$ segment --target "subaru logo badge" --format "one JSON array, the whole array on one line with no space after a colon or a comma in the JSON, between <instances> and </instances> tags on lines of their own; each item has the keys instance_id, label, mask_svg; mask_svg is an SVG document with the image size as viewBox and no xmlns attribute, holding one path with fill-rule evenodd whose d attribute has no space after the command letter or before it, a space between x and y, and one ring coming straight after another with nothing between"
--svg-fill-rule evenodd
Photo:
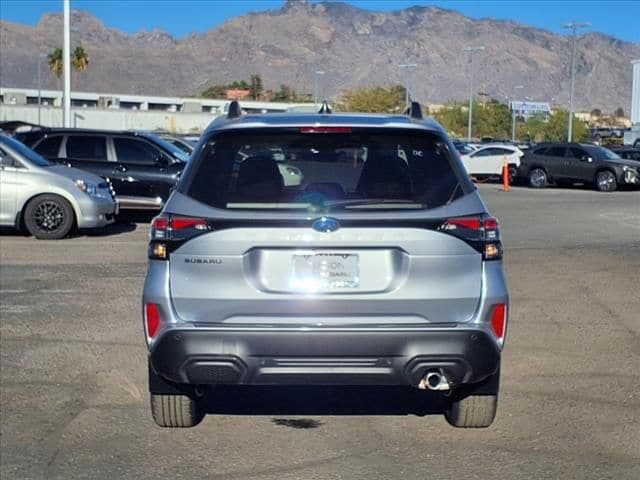
<instances>
[{"instance_id":1,"label":"subaru logo badge","mask_svg":"<svg viewBox=\"0 0 640 480\"><path fill-rule=\"evenodd\" d=\"M340 223L336 219L328 217L321 217L313 221L312 226L313 229L319 232L334 232L340 228Z\"/></svg>"}]
</instances>

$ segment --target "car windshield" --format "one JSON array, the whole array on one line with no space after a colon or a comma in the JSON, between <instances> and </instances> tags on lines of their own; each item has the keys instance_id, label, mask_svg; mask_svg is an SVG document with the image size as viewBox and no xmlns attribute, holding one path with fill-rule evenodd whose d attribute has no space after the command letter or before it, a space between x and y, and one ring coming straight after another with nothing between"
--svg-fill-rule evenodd
<instances>
[{"instance_id":1,"label":"car windshield","mask_svg":"<svg viewBox=\"0 0 640 480\"><path fill-rule=\"evenodd\" d=\"M445 205L463 194L451 162L451 155L445 142L439 135L413 130L387 129L348 129L344 132L302 133L303 129L272 129L223 132L209 139L206 146L199 155L180 188L182 192L204 203L218 208L263 210L269 209L318 212L341 210L402 210L429 209Z\"/></svg>"},{"instance_id":2,"label":"car windshield","mask_svg":"<svg viewBox=\"0 0 640 480\"><path fill-rule=\"evenodd\" d=\"M20 142L12 138L2 135L0 138L0 143L5 144L25 159L34 165L42 167L47 167L53 165L53 163L47 160L37 153Z\"/></svg>"},{"instance_id":3,"label":"car windshield","mask_svg":"<svg viewBox=\"0 0 640 480\"><path fill-rule=\"evenodd\" d=\"M189 159L189 155L171 143L159 137L150 135L156 143L163 147L166 151L170 152L173 157L178 160L186 163Z\"/></svg>"},{"instance_id":4,"label":"car windshield","mask_svg":"<svg viewBox=\"0 0 640 480\"><path fill-rule=\"evenodd\" d=\"M596 152L597 152L597 156L601 158L605 158L611 160L618 160L622 158L619 155L612 151L606 148L602 147L593 147Z\"/></svg>"}]
</instances>

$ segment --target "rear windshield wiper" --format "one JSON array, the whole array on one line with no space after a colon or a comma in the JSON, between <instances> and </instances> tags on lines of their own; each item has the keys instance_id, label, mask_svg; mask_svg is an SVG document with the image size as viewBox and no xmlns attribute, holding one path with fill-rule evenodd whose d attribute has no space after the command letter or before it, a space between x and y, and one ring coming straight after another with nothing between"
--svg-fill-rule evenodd
<instances>
[{"instance_id":1,"label":"rear windshield wiper","mask_svg":"<svg viewBox=\"0 0 640 480\"><path fill-rule=\"evenodd\" d=\"M378 199L373 198L369 199L353 199L329 201L323 203L324 207L330 210L340 208L348 208L371 207L371 208L382 205L386 207L398 205L401 208L425 208L425 205L416 202L412 200L402 199Z\"/></svg>"}]
</instances>

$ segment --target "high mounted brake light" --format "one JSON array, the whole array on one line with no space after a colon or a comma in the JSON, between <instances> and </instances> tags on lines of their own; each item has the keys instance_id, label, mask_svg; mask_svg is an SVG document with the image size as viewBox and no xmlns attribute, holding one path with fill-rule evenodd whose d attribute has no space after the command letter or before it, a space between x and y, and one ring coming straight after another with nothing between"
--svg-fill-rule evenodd
<instances>
[{"instance_id":1,"label":"high mounted brake light","mask_svg":"<svg viewBox=\"0 0 640 480\"><path fill-rule=\"evenodd\" d=\"M498 260L502 258L502 246L500 236L499 224L496 218L487 216L473 216L469 217L455 217L444 220L438 230L452 235L466 242L482 254L484 260Z\"/></svg>"},{"instance_id":2,"label":"high mounted brake light","mask_svg":"<svg viewBox=\"0 0 640 480\"><path fill-rule=\"evenodd\" d=\"M161 215L152 220L150 231L150 242L148 252L149 259L166 260L170 252L189 239L211 230L209 223L205 218L165 215Z\"/></svg>"}]
</instances>

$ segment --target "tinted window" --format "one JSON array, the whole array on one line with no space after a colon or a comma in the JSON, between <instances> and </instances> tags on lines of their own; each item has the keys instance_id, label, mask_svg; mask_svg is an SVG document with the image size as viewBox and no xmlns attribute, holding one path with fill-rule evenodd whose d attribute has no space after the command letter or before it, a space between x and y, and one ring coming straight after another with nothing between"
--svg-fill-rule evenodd
<instances>
[{"instance_id":1,"label":"tinted window","mask_svg":"<svg viewBox=\"0 0 640 480\"><path fill-rule=\"evenodd\" d=\"M54 136L46 138L35 147L34 150L43 156L53 158L57 158L59 154L62 136Z\"/></svg>"},{"instance_id":2,"label":"tinted window","mask_svg":"<svg viewBox=\"0 0 640 480\"><path fill-rule=\"evenodd\" d=\"M622 158L636 160L640 160L640 152L626 151L624 151L619 153L619 154Z\"/></svg>"},{"instance_id":3,"label":"tinted window","mask_svg":"<svg viewBox=\"0 0 640 480\"><path fill-rule=\"evenodd\" d=\"M565 151L566 151L565 147L549 147L545 153L546 156L557 157L565 157Z\"/></svg>"},{"instance_id":4,"label":"tinted window","mask_svg":"<svg viewBox=\"0 0 640 480\"><path fill-rule=\"evenodd\" d=\"M198 155L181 191L204 203L220 208L235 209L284 209L317 213L341 209L356 210L423 209L441 206L463 195L450 162L451 157L444 141L436 135L416 131L355 129L349 133L304 134L290 129L266 129L243 132L224 132L211 139ZM284 152L284 162L275 159L273 151Z\"/></svg>"},{"instance_id":5,"label":"tinted window","mask_svg":"<svg viewBox=\"0 0 640 480\"><path fill-rule=\"evenodd\" d=\"M473 157L482 157L494 155L493 150L495 150L491 148L487 148L478 151L471 155Z\"/></svg>"},{"instance_id":6,"label":"tinted window","mask_svg":"<svg viewBox=\"0 0 640 480\"><path fill-rule=\"evenodd\" d=\"M86 135L78 136L71 135L67 137L66 148L66 154L67 158L85 160L106 161L107 159L106 148L106 137Z\"/></svg>"},{"instance_id":7,"label":"tinted window","mask_svg":"<svg viewBox=\"0 0 640 480\"><path fill-rule=\"evenodd\" d=\"M532 150L534 151L531 152L536 155L545 155L547 150L547 147L543 147Z\"/></svg>"},{"instance_id":8,"label":"tinted window","mask_svg":"<svg viewBox=\"0 0 640 480\"><path fill-rule=\"evenodd\" d=\"M123 163L147 165L155 165L157 159L161 157L159 150L142 140L121 137L113 139L118 162Z\"/></svg>"},{"instance_id":9,"label":"tinted window","mask_svg":"<svg viewBox=\"0 0 640 480\"><path fill-rule=\"evenodd\" d=\"M572 157L577 159L581 159L590 156L585 151L579 148L574 147L570 147L569 149L568 147L568 152L567 157Z\"/></svg>"},{"instance_id":10,"label":"tinted window","mask_svg":"<svg viewBox=\"0 0 640 480\"><path fill-rule=\"evenodd\" d=\"M598 146L591 147L591 148L595 158L601 158L611 160L619 160L621 157L614 152L606 148Z\"/></svg>"}]
</instances>

